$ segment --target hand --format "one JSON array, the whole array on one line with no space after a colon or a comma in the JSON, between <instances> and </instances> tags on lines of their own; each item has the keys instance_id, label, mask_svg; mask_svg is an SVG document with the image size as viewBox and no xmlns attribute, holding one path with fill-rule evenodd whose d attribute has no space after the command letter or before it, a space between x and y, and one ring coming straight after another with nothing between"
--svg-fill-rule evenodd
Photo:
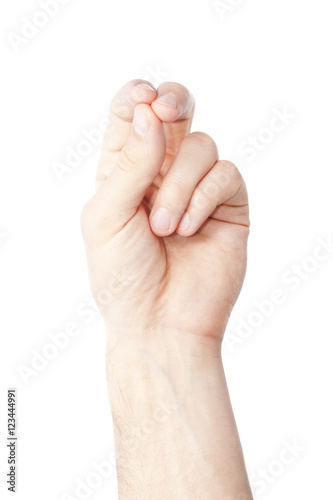
<instances>
[{"instance_id":1,"label":"hand","mask_svg":"<svg viewBox=\"0 0 333 500\"><path fill-rule=\"evenodd\" d=\"M218 161L217 146L208 135L198 132L189 134L195 105L193 97L182 85L166 82L156 91L146 82L138 80L126 84L113 100L97 176L97 192L83 209L82 224L88 259L92 291L99 306L107 328L107 380L114 427L119 499L189 499L196 498L252 500L240 443L231 407L221 359L221 342L226 324L243 282L246 263L246 248L249 229L248 203L245 185L235 166L225 161Z\"/></svg>"},{"instance_id":2,"label":"hand","mask_svg":"<svg viewBox=\"0 0 333 500\"><path fill-rule=\"evenodd\" d=\"M204 345L220 346L229 315L241 289L246 267L246 250L249 227L248 199L245 185L240 174L234 165L226 161L219 161L216 143L206 134L199 132L190 133L194 109L194 99L187 89L177 83L163 83L156 92L148 82L136 80L125 85L113 100L101 158L97 173L97 191L82 211L82 226L87 252L92 291L100 308L109 334L118 342L130 331L141 332L147 339L148 334L177 335L185 341L195 339Z\"/></svg>"}]
</instances>

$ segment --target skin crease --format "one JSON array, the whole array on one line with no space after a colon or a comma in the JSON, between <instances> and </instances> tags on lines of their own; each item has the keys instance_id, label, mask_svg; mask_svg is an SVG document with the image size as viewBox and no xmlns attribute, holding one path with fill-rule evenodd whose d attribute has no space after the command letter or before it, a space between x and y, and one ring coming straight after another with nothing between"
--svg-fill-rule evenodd
<instances>
[{"instance_id":1,"label":"skin crease","mask_svg":"<svg viewBox=\"0 0 333 500\"><path fill-rule=\"evenodd\" d=\"M217 147L213 139L203 132L190 133L195 106L192 94L179 83L165 82L156 90L145 80L133 80L125 85L113 99L96 176L96 192L83 208L81 221L87 256L91 288L105 323L107 335L107 379L114 426L119 496L119 500L202 500L252 500L240 444L221 361L221 342L231 311L240 292L245 275L249 217L247 190L241 175L232 163L219 160ZM159 208L170 215L161 227L155 223ZM146 420L155 422L154 431L143 431ZM166 423L154 419L157 414L166 416Z\"/></svg>"}]
</instances>

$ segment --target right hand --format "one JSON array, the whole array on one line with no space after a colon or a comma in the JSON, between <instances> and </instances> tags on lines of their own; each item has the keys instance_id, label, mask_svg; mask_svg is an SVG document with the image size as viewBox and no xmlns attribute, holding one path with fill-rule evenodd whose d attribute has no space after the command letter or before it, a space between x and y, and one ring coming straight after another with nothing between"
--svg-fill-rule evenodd
<instances>
[{"instance_id":1,"label":"right hand","mask_svg":"<svg viewBox=\"0 0 333 500\"><path fill-rule=\"evenodd\" d=\"M156 92L138 84L150 84L141 80L131 82L124 86L113 100L110 113L110 127L106 133L100 164L97 171L97 191L83 209L82 224L87 253L92 291L99 305L109 333L116 336L118 343L129 330L136 330L136 340L143 343L151 335L161 334L182 337L184 342L195 341L205 345L211 344L219 349L228 318L242 286L246 265L246 251L249 228L248 198L244 181L234 165L226 161L219 161L216 143L207 135L200 132L189 134L194 110L194 99L187 89L177 83L163 83ZM175 107L157 100L171 93L175 101Z\"/></svg>"}]
</instances>

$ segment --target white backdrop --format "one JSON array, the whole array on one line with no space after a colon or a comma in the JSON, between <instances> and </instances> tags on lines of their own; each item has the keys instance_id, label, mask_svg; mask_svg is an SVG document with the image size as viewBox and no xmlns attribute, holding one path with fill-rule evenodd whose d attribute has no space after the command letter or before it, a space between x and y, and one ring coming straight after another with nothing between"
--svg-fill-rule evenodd
<instances>
[{"instance_id":1,"label":"white backdrop","mask_svg":"<svg viewBox=\"0 0 333 500\"><path fill-rule=\"evenodd\" d=\"M116 499L112 428L104 372L104 327L91 302L79 222L81 207L92 193L100 146L97 141L82 151L82 142L106 117L110 100L119 87L132 78L146 78L156 85L166 80L182 82L195 96L197 105L193 128L211 134L219 146L221 157L237 162L247 182L251 205L252 228L249 245L249 265L245 284L226 334L224 356L229 386L251 481L259 500L330 498L331 493L332 443L332 272L333 268L332 125L332 6L330 0L225 0L139 1L75 0L8 0L1 3L1 54L2 58L0 224L1 297L1 497L12 498L6 489L7 457L6 389L17 389L18 437L18 486L15 498L22 500ZM63 347L56 348L56 334L61 332ZM75 167L65 157L76 151ZM60 176L59 165L67 167Z\"/></svg>"}]
</instances>

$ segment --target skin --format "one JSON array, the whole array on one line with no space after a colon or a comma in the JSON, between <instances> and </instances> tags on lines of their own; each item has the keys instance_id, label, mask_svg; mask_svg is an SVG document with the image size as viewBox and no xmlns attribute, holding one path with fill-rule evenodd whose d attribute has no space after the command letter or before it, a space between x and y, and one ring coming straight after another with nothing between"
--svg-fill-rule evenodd
<instances>
[{"instance_id":1,"label":"skin","mask_svg":"<svg viewBox=\"0 0 333 500\"><path fill-rule=\"evenodd\" d=\"M221 344L229 316L241 289L246 269L246 251L249 228L248 198L244 182L236 167L231 162L219 160L217 146L211 137L201 132L190 133L194 110L194 98L186 88L176 83L164 83L156 90L147 81L135 80L125 85L113 99L96 178L96 193L82 210L82 228L87 254L91 288L104 320L107 334L107 375L110 401L114 425L120 500L174 499L251 500L251 495L236 426L231 407L221 359Z\"/></svg>"}]
</instances>

